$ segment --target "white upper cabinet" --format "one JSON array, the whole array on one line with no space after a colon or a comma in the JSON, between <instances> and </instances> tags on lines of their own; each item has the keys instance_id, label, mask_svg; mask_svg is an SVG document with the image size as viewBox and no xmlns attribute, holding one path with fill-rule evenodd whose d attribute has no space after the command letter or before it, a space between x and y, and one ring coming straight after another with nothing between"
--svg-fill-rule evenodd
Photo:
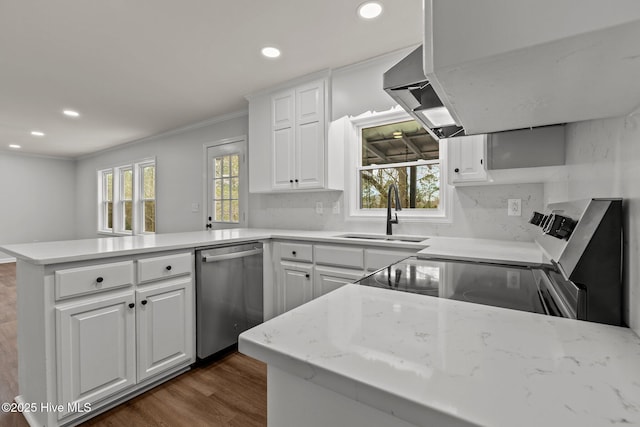
<instances>
[{"instance_id":1,"label":"white upper cabinet","mask_svg":"<svg viewBox=\"0 0 640 427\"><path fill-rule=\"evenodd\" d=\"M487 180L486 159L486 135L475 135L471 136L457 137L447 139L448 153L449 165L448 163L449 177L449 182L454 185L469 182L481 182Z\"/></svg>"},{"instance_id":2,"label":"white upper cabinet","mask_svg":"<svg viewBox=\"0 0 640 427\"><path fill-rule=\"evenodd\" d=\"M293 82L290 86L249 96L249 184L251 192L274 192L307 190L342 189L342 180L336 178L334 170L340 170L339 177L343 176L342 170L344 153L333 152L333 145L328 142L329 92L329 79L327 74L316 75L303 81Z\"/></svg>"},{"instance_id":3,"label":"white upper cabinet","mask_svg":"<svg viewBox=\"0 0 640 427\"><path fill-rule=\"evenodd\" d=\"M604 3L600 0L542 0L534 2L523 0L492 2L470 2L466 0L424 0L425 24L424 59L425 74L444 103L468 134L476 134L625 115L640 107L640 86L636 83L640 72L640 2L633 0L620 0Z\"/></svg>"}]
</instances>

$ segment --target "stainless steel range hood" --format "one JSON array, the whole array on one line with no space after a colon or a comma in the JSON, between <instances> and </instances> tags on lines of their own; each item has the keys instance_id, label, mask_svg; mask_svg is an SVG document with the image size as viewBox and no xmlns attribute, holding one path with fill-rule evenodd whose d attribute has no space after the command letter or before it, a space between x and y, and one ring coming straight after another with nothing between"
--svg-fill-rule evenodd
<instances>
[{"instance_id":1,"label":"stainless steel range hood","mask_svg":"<svg viewBox=\"0 0 640 427\"><path fill-rule=\"evenodd\" d=\"M383 76L383 88L395 101L423 126L436 139L465 135L463 128L457 125L424 75L423 66L423 50L421 45L386 72Z\"/></svg>"}]
</instances>

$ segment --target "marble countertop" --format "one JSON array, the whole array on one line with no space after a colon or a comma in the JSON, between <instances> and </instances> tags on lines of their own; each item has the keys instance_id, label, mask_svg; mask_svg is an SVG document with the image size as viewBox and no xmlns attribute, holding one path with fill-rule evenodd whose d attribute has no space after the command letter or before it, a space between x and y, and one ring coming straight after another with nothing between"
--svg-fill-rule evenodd
<instances>
[{"instance_id":1,"label":"marble countertop","mask_svg":"<svg viewBox=\"0 0 640 427\"><path fill-rule=\"evenodd\" d=\"M314 300L241 334L239 342L240 351L273 366L418 425L428 425L430 413L436 412L473 425L490 426L575 426L640 425L640 339L630 329L450 300L367 287L351 284Z\"/></svg>"},{"instance_id":2,"label":"marble countertop","mask_svg":"<svg viewBox=\"0 0 640 427\"><path fill-rule=\"evenodd\" d=\"M428 241L429 246L418 252L418 258L443 258L467 261L479 261L505 263L517 265L541 265L550 264L550 262L536 242L526 242L471 238L445 237L431 237Z\"/></svg>"},{"instance_id":3,"label":"marble countertop","mask_svg":"<svg viewBox=\"0 0 640 427\"><path fill-rule=\"evenodd\" d=\"M383 240L367 238L378 236L384 239L387 236L362 233L351 233L344 231L320 231L236 228L234 229L113 237L63 241L16 244L1 246L0 250L18 258L37 264L50 264L129 255L158 251L186 249L253 240L283 239L371 246L382 246L415 250L420 258L443 258L480 261L499 262L514 264L549 264L536 242L521 242L485 239L423 236L423 241ZM417 236L393 235L393 239L414 238ZM344 238L346 234L357 238Z\"/></svg>"},{"instance_id":4,"label":"marble countertop","mask_svg":"<svg viewBox=\"0 0 640 427\"><path fill-rule=\"evenodd\" d=\"M138 254L159 251L186 249L254 240L276 239L303 240L318 242L394 247L418 251L428 245L428 238L421 242L413 242L382 240L375 240L360 238L344 238L346 231L320 231L237 228L233 229L187 232L87 239L62 241L15 244L0 246L0 251L34 264L52 264ZM374 236L365 234L358 234L362 236Z\"/></svg>"}]
</instances>

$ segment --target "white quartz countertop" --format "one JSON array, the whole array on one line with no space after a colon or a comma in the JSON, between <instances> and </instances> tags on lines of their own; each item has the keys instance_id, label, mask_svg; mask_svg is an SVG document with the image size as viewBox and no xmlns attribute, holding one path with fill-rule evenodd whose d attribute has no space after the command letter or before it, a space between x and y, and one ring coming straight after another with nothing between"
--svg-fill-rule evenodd
<instances>
[{"instance_id":1,"label":"white quartz countertop","mask_svg":"<svg viewBox=\"0 0 640 427\"><path fill-rule=\"evenodd\" d=\"M266 363L418 425L429 425L429 414L438 414L470 425L493 426L577 426L640 425L640 339L630 329L548 316L451 300L368 287L351 284L314 300L241 334L239 344L240 351Z\"/></svg>"},{"instance_id":2,"label":"white quartz countertop","mask_svg":"<svg viewBox=\"0 0 640 427\"><path fill-rule=\"evenodd\" d=\"M429 246L418 252L418 258L443 258L467 261L479 261L505 263L518 265L549 264L550 262L544 255L537 243L473 238L445 237L430 237L428 241Z\"/></svg>"},{"instance_id":3,"label":"white quartz countertop","mask_svg":"<svg viewBox=\"0 0 640 427\"><path fill-rule=\"evenodd\" d=\"M375 240L360 238L344 238L346 231L319 231L237 228L232 229L115 237L48 242L38 242L0 246L0 250L17 258L36 264L52 264L160 251L193 248L255 240L276 239L307 240L318 242L394 247L418 251L428 245L428 239L421 242ZM358 234L362 236L373 236L365 234Z\"/></svg>"}]
</instances>

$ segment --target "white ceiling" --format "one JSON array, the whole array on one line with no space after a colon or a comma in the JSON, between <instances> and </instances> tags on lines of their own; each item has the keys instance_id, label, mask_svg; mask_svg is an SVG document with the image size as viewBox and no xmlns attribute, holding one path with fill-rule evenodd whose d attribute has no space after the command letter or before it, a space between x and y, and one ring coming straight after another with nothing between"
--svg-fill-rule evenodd
<instances>
[{"instance_id":1,"label":"white ceiling","mask_svg":"<svg viewBox=\"0 0 640 427\"><path fill-rule=\"evenodd\" d=\"M0 0L0 150L9 150L8 144L21 144L21 152L70 157L75 157L247 108L245 95L311 72L350 64L420 42L422 36L422 0L383 0L384 14L375 20L365 21L356 17L356 8L364 0L330 0L312 1L290 0L135 0L63 0L49 1L27 0ZM258 52L265 45L275 45L284 52L278 60L264 59ZM62 109L78 110L82 117L73 120L62 115ZM30 136L32 130L44 131L45 137Z\"/></svg>"}]
</instances>

